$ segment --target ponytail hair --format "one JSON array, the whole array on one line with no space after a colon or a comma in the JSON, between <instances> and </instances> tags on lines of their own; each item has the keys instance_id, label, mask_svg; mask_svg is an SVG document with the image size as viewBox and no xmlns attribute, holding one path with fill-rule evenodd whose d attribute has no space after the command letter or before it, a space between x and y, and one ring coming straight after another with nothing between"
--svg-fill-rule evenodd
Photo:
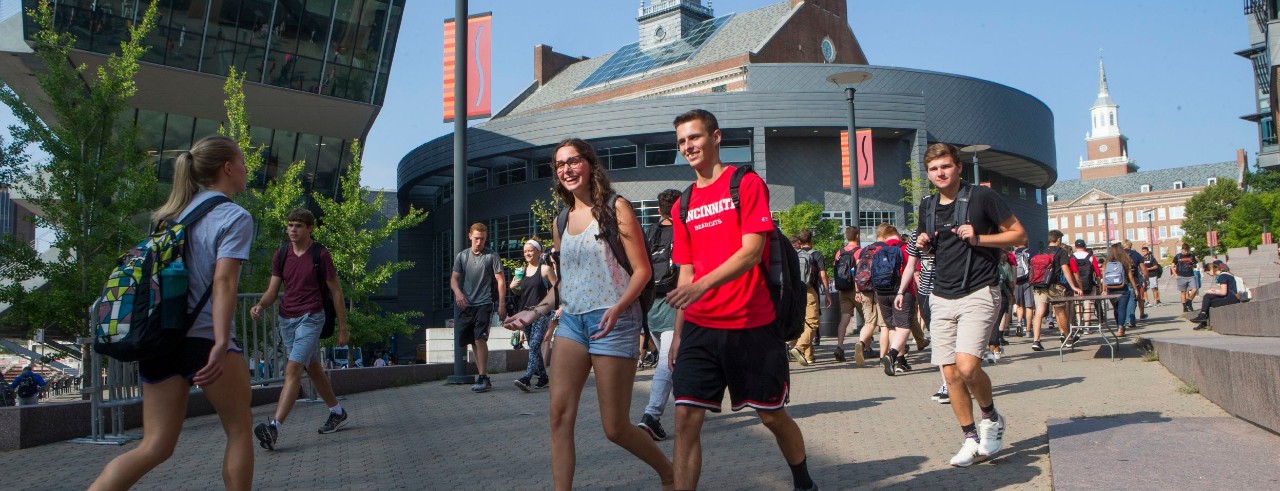
<instances>
[{"instance_id":1,"label":"ponytail hair","mask_svg":"<svg viewBox=\"0 0 1280 491\"><path fill-rule=\"evenodd\" d=\"M225 163L232 161L241 153L238 144L232 139L222 136L210 136L197 141L189 151L184 151L175 159L173 185L169 197L165 203L151 215L154 220L167 220L176 219L189 204L194 196L200 189L212 185L216 180L219 171Z\"/></svg>"}]
</instances>

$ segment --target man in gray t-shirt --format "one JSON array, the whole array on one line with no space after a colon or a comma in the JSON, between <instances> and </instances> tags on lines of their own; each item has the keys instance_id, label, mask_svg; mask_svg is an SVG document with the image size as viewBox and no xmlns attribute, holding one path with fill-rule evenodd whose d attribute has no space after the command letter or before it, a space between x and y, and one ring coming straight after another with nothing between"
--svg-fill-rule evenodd
<instances>
[{"instance_id":1,"label":"man in gray t-shirt","mask_svg":"<svg viewBox=\"0 0 1280 491\"><path fill-rule=\"evenodd\" d=\"M506 281L500 261L497 255L484 248L487 237L487 227L481 223L474 223L469 231L470 248L459 252L455 258L450 281L450 286L455 298L455 304L460 311L455 329L455 342L472 346L475 354L479 380L471 389L476 392L485 392L491 389L492 385L487 374L487 341L489 334L490 318L495 309L502 320L508 316L505 305Z\"/></svg>"}]
</instances>

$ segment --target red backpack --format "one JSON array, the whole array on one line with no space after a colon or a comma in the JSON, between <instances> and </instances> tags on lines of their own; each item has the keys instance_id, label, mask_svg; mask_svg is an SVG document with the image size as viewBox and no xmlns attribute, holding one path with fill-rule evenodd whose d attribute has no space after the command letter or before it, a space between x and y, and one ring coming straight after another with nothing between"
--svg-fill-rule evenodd
<instances>
[{"instance_id":1,"label":"red backpack","mask_svg":"<svg viewBox=\"0 0 1280 491\"><path fill-rule=\"evenodd\" d=\"M1049 287L1052 283L1054 259L1058 248L1050 248L1041 252L1031 257L1029 284L1033 287Z\"/></svg>"},{"instance_id":2,"label":"red backpack","mask_svg":"<svg viewBox=\"0 0 1280 491\"><path fill-rule=\"evenodd\" d=\"M860 292L866 292L874 290L872 283L872 269L874 256L884 244L883 242L877 242L863 248L859 254L854 277L855 289Z\"/></svg>"}]
</instances>

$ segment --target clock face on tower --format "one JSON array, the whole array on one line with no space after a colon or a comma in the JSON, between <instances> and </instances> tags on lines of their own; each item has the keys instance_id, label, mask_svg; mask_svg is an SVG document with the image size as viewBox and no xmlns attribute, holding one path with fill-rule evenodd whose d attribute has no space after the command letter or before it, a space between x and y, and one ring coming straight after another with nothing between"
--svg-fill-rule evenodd
<instances>
[{"instance_id":1,"label":"clock face on tower","mask_svg":"<svg viewBox=\"0 0 1280 491\"><path fill-rule=\"evenodd\" d=\"M663 27L659 26L654 32L655 40L660 41L664 39L666 35L666 31Z\"/></svg>"},{"instance_id":2,"label":"clock face on tower","mask_svg":"<svg viewBox=\"0 0 1280 491\"><path fill-rule=\"evenodd\" d=\"M1100 152L1106 152L1109 148L1107 144L1103 144L1099 145L1098 150Z\"/></svg>"}]
</instances>

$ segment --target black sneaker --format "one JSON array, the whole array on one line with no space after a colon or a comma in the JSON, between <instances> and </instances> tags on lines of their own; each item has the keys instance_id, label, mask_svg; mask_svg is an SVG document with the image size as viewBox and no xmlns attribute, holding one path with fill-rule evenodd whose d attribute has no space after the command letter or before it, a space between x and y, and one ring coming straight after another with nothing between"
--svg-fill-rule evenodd
<instances>
[{"instance_id":1,"label":"black sneaker","mask_svg":"<svg viewBox=\"0 0 1280 491\"><path fill-rule=\"evenodd\" d=\"M472 391L479 393L486 392L492 389L492 384L488 376L480 376L477 381L471 388Z\"/></svg>"},{"instance_id":2,"label":"black sneaker","mask_svg":"<svg viewBox=\"0 0 1280 491\"><path fill-rule=\"evenodd\" d=\"M348 414L344 408L340 414L330 413L326 422L318 431L321 434L327 434L336 432L340 428L346 425L348 418Z\"/></svg>"},{"instance_id":3,"label":"black sneaker","mask_svg":"<svg viewBox=\"0 0 1280 491\"><path fill-rule=\"evenodd\" d=\"M546 389L549 385L549 380L545 377L540 377L537 382L534 386L535 389Z\"/></svg>"},{"instance_id":4,"label":"black sneaker","mask_svg":"<svg viewBox=\"0 0 1280 491\"><path fill-rule=\"evenodd\" d=\"M834 357L837 362L844 362L846 360L844 351L842 347L836 346L834 353Z\"/></svg>"},{"instance_id":5,"label":"black sneaker","mask_svg":"<svg viewBox=\"0 0 1280 491\"><path fill-rule=\"evenodd\" d=\"M905 356L899 356L897 360L897 368L901 369L901 371L908 372L912 370L912 368L909 364Z\"/></svg>"},{"instance_id":6,"label":"black sneaker","mask_svg":"<svg viewBox=\"0 0 1280 491\"><path fill-rule=\"evenodd\" d=\"M641 422L636 425L650 435L654 441L663 441L667 439L668 435L662 427L660 421L648 413L643 414Z\"/></svg>"},{"instance_id":7,"label":"black sneaker","mask_svg":"<svg viewBox=\"0 0 1280 491\"><path fill-rule=\"evenodd\" d=\"M1198 330L1196 331L1208 329L1207 328L1208 326L1206 322L1199 322L1196 327L1193 327L1193 330Z\"/></svg>"},{"instance_id":8,"label":"black sneaker","mask_svg":"<svg viewBox=\"0 0 1280 491\"><path fill-rule=\"evenodd\" d=\"M889 376L895 376L894 364L895 360L890 354L886 354L885 356L881 358L882 367L885 374Z\"/></svg>"},{"instance_id":9,"label":"black sneaker","mask_svg":"<svg viewBox=\"0 0 1280 491\"><path fill-rule=\"evenodd\" d=\"M937 401L938 403L943 404L950 404L951 400L948 392L940 392Z\"/></svg>"},{"instance_id":10,"label":"black sneaker","mask_svg":"<svg viewBox=\"0 0 1280 491\"><path fill-rule=\"evenodd\" d=\"M522 377L514 382L514 385L521 390L526 393L530 392L530 386L531 382L529 378Z\"/></svg>"},{"instance_id":11,"label":"black sneaker","mask_svg":"<svg viewBox=\"0 0 1280 491\"><path fill-rule=\"evenodd\" d=\"M275 426L268 423L259 423L254 430L254 434L258 439L261 447L268 450L274 450L274 447L278 439L278 430Z\"/></svg>"},{"instance_id":12,"label":"black sneaker","mask_svg":"<svg viewBox=\"0 0 1280 491\"><path fill-rule=\"evenodd\" d=\"M1144 313L1139 316L1139 320L1147 320L1149 317L1149 315L1145 313Z\"/></svg>"},{"instance_id":13,"label":"black sneaker","mask_svg":"<svg viewBox=\"0 0 1280 491\"><path fill-rule=\"evenodd\" d=\"M1196 323L1206 322L1208 320L1207 316L1202 315L1204 314L1200 314L1188 320L1191 322Z\"/></svg>"},{"instance_id":14,"label":"black sneaker","mask_svg":"<svg viewBox=\"0 0 1280 491\"><path fill-rule=\"evenodd\" d=\"M1034 351L1044 351L1045 348L1043 346L1039 340L1033 342L1030 348Z\"/></svg>"}]
</instances>

